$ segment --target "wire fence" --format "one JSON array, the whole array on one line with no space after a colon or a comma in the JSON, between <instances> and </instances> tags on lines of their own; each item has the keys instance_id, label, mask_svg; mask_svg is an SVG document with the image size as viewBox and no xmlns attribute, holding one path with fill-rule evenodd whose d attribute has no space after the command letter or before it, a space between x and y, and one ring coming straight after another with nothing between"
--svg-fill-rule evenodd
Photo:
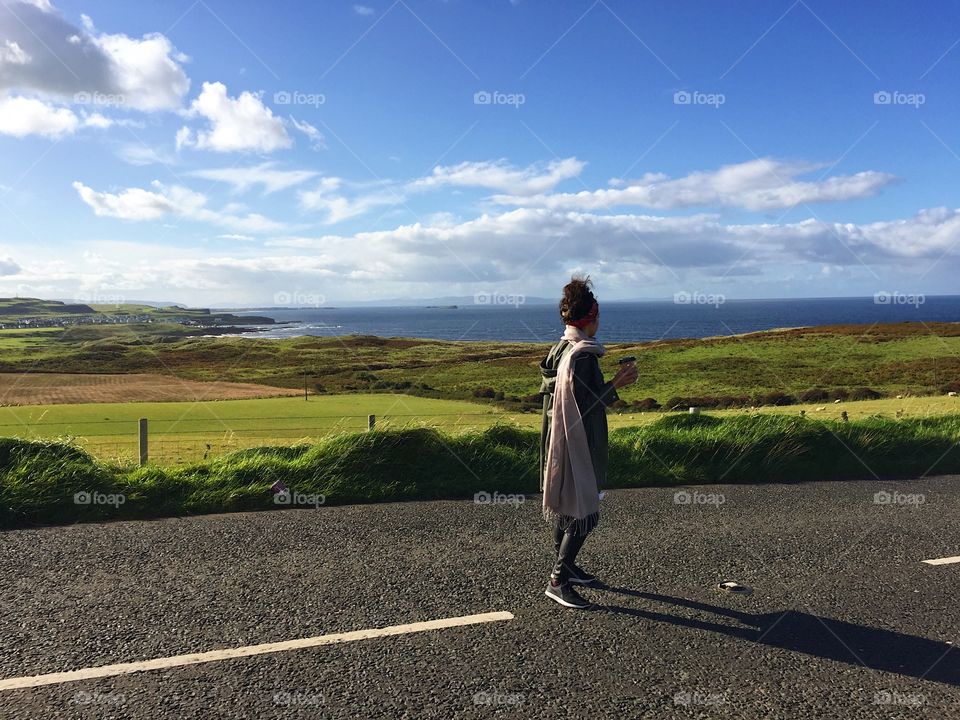
<instances>
[{"instance_id":1,"label":"wire fence","mask_svg":"<svg viewBox=\"0 0 960 720\"><path fill-rule=\"evenodd\" d=\"M500 422L531 427L540 420L535 414L487 411L472 413L434 413L430 414L392 413L381 415L313 415L273 417L238 417L170 418L148 419L146 453L150 462L167 465L182 464L212 459L238 450L266 446L288 446L313 443L336 433L363 432L373 429L401 429L431 427L455 432L483 428ZM76 445L100 460L126 465L138 463L141 457L140 421L134 419L114 420L82 420L71 422L66 420L10 423L0 423L0 436L39 440L60 440Z\"/></svg>"}]
</instances>

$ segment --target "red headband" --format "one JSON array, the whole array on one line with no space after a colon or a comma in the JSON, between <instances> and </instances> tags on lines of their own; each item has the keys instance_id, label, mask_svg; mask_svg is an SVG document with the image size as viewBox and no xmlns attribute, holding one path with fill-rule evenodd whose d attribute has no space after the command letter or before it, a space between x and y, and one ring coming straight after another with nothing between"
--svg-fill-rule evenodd
<instances>
[{"instance_id":1,"label":"red headband","mask_svg":"<svg viewBox=\"0 0 960 720\"><path fill-rule=\"evenodd\" d=\"M594 302L589 312L581 319L574 321L567 321L566 324L572 326L582 329L596 320L599 312L599 306L597 301Z\"/></svg>"}]
</instances>

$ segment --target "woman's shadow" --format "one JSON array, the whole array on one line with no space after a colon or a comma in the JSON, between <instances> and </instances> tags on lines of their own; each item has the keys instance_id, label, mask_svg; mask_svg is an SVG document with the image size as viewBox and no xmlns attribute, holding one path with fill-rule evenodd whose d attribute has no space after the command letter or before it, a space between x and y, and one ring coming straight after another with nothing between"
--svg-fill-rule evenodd
<instances>
[{"instance_id":1,"label":"woman's shadow","mask_svg":"<svg viewBox=\"0 0 960 720\"><path fill-rule=\"evenodd\" d=\"M926 680L960 686L960 664L951 644L888 630L864 626L793 610L763 614L754 614L669 596L598 584L595 589L632 596L714 614L736 620L746 627L737 627L651 611L608 605L598 606L597 610L619 613L684 627L711 631L769 646Z\"/></svg>"}]
</instances>

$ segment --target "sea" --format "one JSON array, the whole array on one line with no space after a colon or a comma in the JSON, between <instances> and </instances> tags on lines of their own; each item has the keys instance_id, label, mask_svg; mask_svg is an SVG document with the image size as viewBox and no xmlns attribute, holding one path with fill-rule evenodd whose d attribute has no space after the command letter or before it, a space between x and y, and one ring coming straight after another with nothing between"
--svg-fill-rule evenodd
<instances>
[{"instance_id":1,"label":"sea","mask_svg":"<svg viewBox=\"0 0 960 720\"><path fill-rule=\"evenodd\" d=\"M960 296L916 296L891 293L885 297L734 300L711 296L689 296L669 301L601 302L599 340L615 343L732 335L772 329L837 324L861 324L905 322L960 322ZM238 315L269 316L282 326L252 326L245 336L267 338L364 335L451 340L551 343L564 332L556 304L473 304L427 307L332 307L233 311Z\"/></svg>"}]
</instances>

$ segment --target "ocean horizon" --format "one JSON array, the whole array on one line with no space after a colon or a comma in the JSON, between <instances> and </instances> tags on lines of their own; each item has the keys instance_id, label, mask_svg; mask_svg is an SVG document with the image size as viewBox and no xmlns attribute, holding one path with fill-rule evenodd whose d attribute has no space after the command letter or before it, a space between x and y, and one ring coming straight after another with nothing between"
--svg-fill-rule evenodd
<instances>
[{"instance_id":1,"label":"ocean horizon","mask_svg":"<svg viewBox=\"0 0 960 720\"><path fill-rule=\"evenodd\" d=\"M725 336L773 329L843 324L960 322L960 296L929 296L888 293L872 297L736 300L703 294L682 296L676 301L602 301L598 338L608 343L645 342L667 339ZM550 343L564 332L556 304L510 303L445 306L333 307L245 310L234 314L268 316L283 326L259 326L243 336L278 339L302 336L340 336L361 335L448 340Z\"/></svg>"}]
</instances>

